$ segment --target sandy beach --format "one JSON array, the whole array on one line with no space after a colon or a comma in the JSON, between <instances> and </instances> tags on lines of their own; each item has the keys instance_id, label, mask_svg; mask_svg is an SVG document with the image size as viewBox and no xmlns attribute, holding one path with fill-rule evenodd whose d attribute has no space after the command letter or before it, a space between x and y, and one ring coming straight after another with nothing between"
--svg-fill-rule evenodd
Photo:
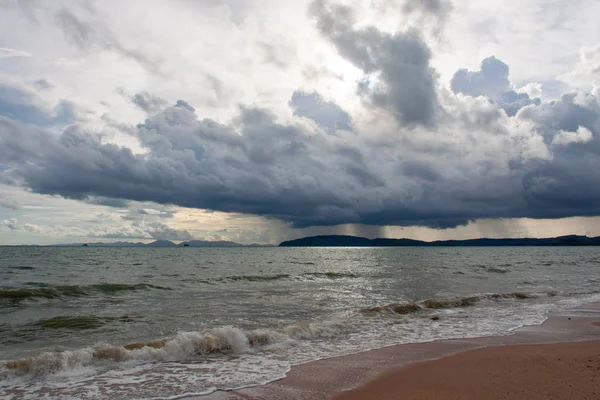
<instances>
[{"instance_id":1,"label":"sandy beach","mask_svg":"<svg viewBox=\"0 0 600 400\"><path fill-rule=\"evenodd\" d=\"M362 353L322 360L293 367L284 379L267 385L225 392L217 392L199 399L223 400L242 399L280 400L289 399L314 400L460 400L502 399L523 400L552 399L560 400L595 399L600 398L600 304L590 304L551 317L541 325L525 327L508 336L449 340L393 346Z\"/></svg>"},{"instance_id":2,"label":"sandy beach","mask_svg":"<svg viewBox=\"0 0 600 400\"><path fill-rule=\"evenodd\" d=\"M333 400L441 400L494 400L498 399L531 400L553 399L558 400L590 400L600 398L600 341L586 341L588 342L541 345L509 346L486 348L467 352L433 361L416 364L387 373L359 388L334 396Z\"/></svg>"}]
</instances>

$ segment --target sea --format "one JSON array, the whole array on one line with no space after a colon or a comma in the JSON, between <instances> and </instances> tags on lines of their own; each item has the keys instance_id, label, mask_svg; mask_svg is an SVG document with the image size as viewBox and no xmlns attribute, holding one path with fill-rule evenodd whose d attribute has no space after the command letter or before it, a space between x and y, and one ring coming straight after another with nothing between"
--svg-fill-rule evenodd
<instances>
[{"instance_id":1,"label":"sea","mask_svg":"<svg viewBox=\"0 0 600 400\"><path fill-rule=\"evenodd\" d=\"M439 339L508 335L520 327L542 323L550 313L600 300L600 247L574 247L420 248L96 248L0 247L0 399L167 399L264 384L283 378L292 366L316 360L400 344L432 341Z\"/></svg>"}]
</instances>

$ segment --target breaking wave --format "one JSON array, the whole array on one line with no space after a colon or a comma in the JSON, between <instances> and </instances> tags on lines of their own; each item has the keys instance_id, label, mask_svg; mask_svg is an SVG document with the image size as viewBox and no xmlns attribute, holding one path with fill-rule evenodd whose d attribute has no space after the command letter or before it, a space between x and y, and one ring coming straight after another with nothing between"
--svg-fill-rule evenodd
<instances>
[{"instance_id":1,"label":"breaking wave","mask_svg":"<svg viewBox=\"0 0 600 400\"><path fill-rule=\"evenodd\" d=\"M65 370L109 362L124 363L183 362L204 360L210 355L246 353L260 351L275 346L296 346L302 343L315 343L358 333L369 323L368 314L378 313L383 316L387 313L405 316L431 310L466 307L472 306L481 301L524 300L532 299L542 296L552 296L550 292L537 294L533 293L513 292L514 293L486 294L448 299L429 299L416 302L396 303L359 310L342 319L316 322L301 322L276 328L245 330L230 326L193 332L181 332L173 337L125 344L116 346L102 343L91 347L75 350L44 353L34 357L0 363L0 378L6 379L29 374L35 376L50 374ZM100 326L106 322L128 317L57 317L35 323L46 328L86 329Z\"/></svg>"},{"instance_id":2,"label":"breaking wave","mask_svg":"<svg viewBox=\"0 0 600 400\"><path fill-rule=\"evenodd\" d=\"M88 285L50 285L30 283L31 286L38 286L33 288L10 288L0 289L0 300L22 300L32 298L45 298L50 299L64 297L79 297L92 295L96 293L111 294L127 291L133 291L153 289L162 290L172 290L166 287L148 284L119 284L111 283Z\"/></svg>"},{"instance_id":3,"label":"breaking wave","mask_svg":"<svg viewBox=\"0 0 600 400\"><path fill-rule=\"evenodd\" d=\"M361 312L368 314L371 313L380 313L389 312L403 315L416 313L421 311L442 309L467 307L472 306L483 300L495 300L493 301L513 299L520 300L532 299L544 296L548 297L556 295L556 292L537 293L513 292L512 293L486 294L473 296L444 299L431 299L415 302L394 303L362 309Z\"/></svg>"},{"instance_id":4,"label":"breaking wave","mask_svg":"<svg viewBox=\"0 0 600 400\"><path fill-rule=\"evenodd\" d=\"M174 337L151 341L132 343L120 346L101 344L82 349L44 353L34 357L0 363L0 378L6 379L29 374L36 377L109 361L120 363L129 362L138 363L195 361L205 359L209 355L237 353L245 353L272 345L296 341L333 338L353 330L352 323L340 321L331 321L320 323L297 324L277 329L262 329L246 331L230 326L196 332L181 332Z\"/></svg>"}]
</instances>

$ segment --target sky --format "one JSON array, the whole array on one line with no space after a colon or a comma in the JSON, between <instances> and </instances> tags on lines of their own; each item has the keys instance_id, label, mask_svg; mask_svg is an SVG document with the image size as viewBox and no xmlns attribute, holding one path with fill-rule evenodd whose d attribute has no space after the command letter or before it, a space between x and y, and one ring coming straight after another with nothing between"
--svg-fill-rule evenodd
<instances>
[{"instance_id":1,"label":"sky","mask_svg":"<svg viewBox=\"0 0 600 400\"><path fill-rule=\"evenodd\" d=\"M487 0L310 0L281 1L269 0L0 0L0 245L203 239L267 244L315 234L348 234L372 237L404 237L428 240L486 237L546 237L573 234L600 236L600 24L600 2L593 0Z\"/></svg>"}]
</instances>

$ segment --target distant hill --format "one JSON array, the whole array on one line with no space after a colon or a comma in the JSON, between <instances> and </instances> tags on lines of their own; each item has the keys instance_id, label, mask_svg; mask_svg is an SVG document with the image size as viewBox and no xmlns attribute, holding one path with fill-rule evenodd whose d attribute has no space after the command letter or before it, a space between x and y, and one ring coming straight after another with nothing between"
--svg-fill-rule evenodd
<instances>
[{"instance_id":1,"label":"distant hill","mask_svg":"<svg viewBox=\"0 0 600 400\"><path fill-rule=\"evenodd\" d=\"M191 247L270 247L274 246L255 244L245 245L229 241L209 241L195 240L184 242L178 244L165 240L159 240L151 243L133 242L124 242L104 243L100 242L94 243L78 243L68 244L52 245L47 247L141 247L164 248Z\"/></svg>"},{"instance_id":2,"label":"distant hill","mask_svg":"<svg viewBox=\"0 0 600 400\"><path fill-rule=\"evenodd\" d=\"M189 245L185 247L245 247L245 246L234 242L228 241L209 241L195 240L191 240L193 241L184 242L179 245L182 246Z\"/></svg>"},{"instance_id":3,"label":"distant hill","mask_svg":"<svg viewBox=\"0 0 600 400\"><path fill-rule=\"evenodd\" d=\"M177 244L174 243L170 241L164 240L159 240L145 245L144 247L177 247Z\"/></svg>"},{"instance_id":4,"label":"distant hill","mask_svg":"<svg viewBox=\"0 0 600 400\"><path fill-rule=\"evenodd\" d=\"M278 246L283 247L412 247L483 247L506 246L600 246L600 237L590 238L586 236L578 236L574 235L551 238L543 238L491 239L485 238L479 239L438 241L430 242L408 239L391 239L383 238L371 239L360 237L350 236L331 235L327 236L317 236L307 237L283 242Z\"/></svg>"}]
</instances>

